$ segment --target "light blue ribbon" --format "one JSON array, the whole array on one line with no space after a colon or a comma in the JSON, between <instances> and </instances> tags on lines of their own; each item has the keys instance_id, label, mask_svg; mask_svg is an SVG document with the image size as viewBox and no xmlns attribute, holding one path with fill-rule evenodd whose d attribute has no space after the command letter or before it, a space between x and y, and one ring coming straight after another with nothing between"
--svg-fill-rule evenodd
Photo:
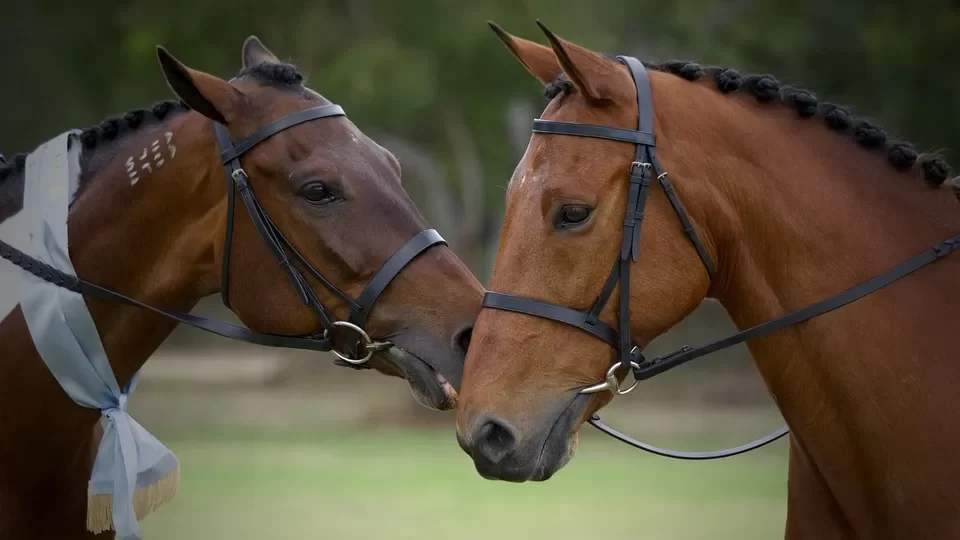
<instances>
[{"instance_id":1,"label":"light blue ribbon","mask_svg":"<svg viewBox=\"0 0 960 540\"><path fill-rule=\"evenodd\" d=\"M112 516L115 532L124 540L141 539L133 502L135 489L149 486L167 475L179 465L176 456L126 413L127 398L136 386L136 374L124 390L120 388L106 355L95 325L82 296L31 276L27 278L19 301L36 349L65 392L79 405L101 410L104 427L89 486L90 493L112 495ZM76 132L67 132L40 147L27 158L23 216L29 224L31 255L64 272L75 275L67 247L67 213L78 179L80 145ZM69 138L73 139L68 152Z\"/></svg>"}]
</instances>

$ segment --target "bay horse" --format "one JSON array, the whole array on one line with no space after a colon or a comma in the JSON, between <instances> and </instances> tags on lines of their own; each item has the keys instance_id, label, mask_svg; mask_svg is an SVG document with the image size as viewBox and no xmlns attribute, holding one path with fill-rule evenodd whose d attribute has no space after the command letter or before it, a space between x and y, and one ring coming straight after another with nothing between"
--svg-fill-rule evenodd
<instances>
[{"instance_id":1,"label":"bay horse","mask_svg":"<svg viewBox=\"0 0 960 540\"><path fill-rule=\"evenodd\" d=\"M251 187L238 189L237 200L255 190L257 212L232 211L234 184L228 184L214 125L224 126L230 140L241 141L274 122L307 111L334 111L335 106L305 85L298 69L281 61L253 36L242 48L243 70L231 82L187 67L162 48L157 48L163 75L178 98L108 120L79 134L82 146L80 185L69 214L70 256L80 278L158 309L188 311L203 297L229 289L230 307L255 336L281 343L308 341L325 330L313 305L301 296L313 297L337 320L352 314L346 299L359 297L373 279L379 288L361 329L383 344L364 366L407 379L417 400L430 408L453 408L471 326L480 308L483 287L453 252L434 237L411 253L401 250L428 227L400 183L400 165L391 153L366 136L342 114L283 128L242 155L242 168ZM68 398L37 353L19 306L0 323L0 538L68 539L113 538L111 531L96 534L86 531L87 489L97 442L100 411L81 407ZM85 298L119 384L125 386L178 323L144 308L89 297ZM23 204L25 155L17 155L0 168L0 222L18 213ZM290 287L291 266L315 268L304 279L307 292ZM280 266L270 249L277 247L297 260ZM2 261L4 277L21 270Z\"/></svg>"},{"instance_id":2,"label":"bay horse","mask_svg":"<svg viewBox=\"0 0 960 540\"><path fill-rule=\"evenodd\" d=\"M920 257L925 261L910 274L843 307L748 342L753 359L790 429L786 538L952 538L960 536L960 403L956 398L960 369L957 347L960 256L953 254L960 231L960 209L945 160L935 154L921 154L905 142L891 139L873 122L855 118L848 109L819 101L812 92L782 85L771 75L743 76L728 68L703 68L692 61L642 65L634 59L600 54L546 32L549 48L493 28L506 47L543 86L549 101L508 186L506 208L490 289L475 326L459 395L457 439L483 477L517 482L547 480L573 457L580 427L617 394L628 370L618 368L710 297L720 301L739 329L749 329L827 299ZM614 279L617 268L626 268L629 287Z\"/></svg>"}]
</instances>

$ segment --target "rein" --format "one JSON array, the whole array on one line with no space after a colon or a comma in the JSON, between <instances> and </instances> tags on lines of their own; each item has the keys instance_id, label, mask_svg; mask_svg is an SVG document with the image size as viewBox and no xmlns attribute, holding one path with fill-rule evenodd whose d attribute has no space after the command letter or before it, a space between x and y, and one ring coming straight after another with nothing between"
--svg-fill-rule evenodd
<instances>
[{"instance_id":1,"label":"rein","mask_svg":"<svg viewBox=\"0 0 960 540\"><path fill-rule=\"evenodd\" d=\"M340 290L313 268L282 234L256 199L247 174L241 164L241 157L269 137L302 123L322 118L346 116L339 105L326 105L303 110L268 124L239 143L233 144L224 125L213 123L227 179L227 218L221 278L221 295L224 305L229 308L229 263L233 235L235 202L237 191L260 236L285 273L303 305L310 307L324 329L319 335L296 336L262 333L224 322L152 306L104 287L60 271L0 240L0 257L41 279L60 287L88 297L140 307L189 326L231 339L265 346L331 352L350 366L362 368L374 352L392 347L389 342L374 342L362 328L379 295L412 260L432 246L446 243L436 230L428 229L416 234L391 256L377 272L356 300ZM350 307L350 315L347 321L338 320L319 300L299 269L298 265ZM353 331L357 338L350 354L339 351L333 342L333 332L339 328Z\"/></svg>"},{"instance_id":2,"label":"rein","mask_svg":"<svg viewBox=\"0 0 960 540\"><path fill-rule=\"evenodd\" d=\"M483 307L520 313L548 319L573 326L602 340L617 349L617 360L608 370L603 381L580 390L580 395L608 391L620 396L629 393L642 381L698 358L803 322L846 305L874 292L960 248L960 235L948 239L886 272L828 299L697 348L685 347L662 357L647 359L638 345L634 345L630 333L630 264L638 260L640 248L640 233L648 191L655 178L665 193L687 236L701 260L710 278L714 277L715 267L655 153L656 139L653 127L653 110L649 78L641 62L632 57L618 56L618 60L630 70L637 91L638 129L634 130L594 125L535 119L533 133L598 138L636 144L635 157L629 169L629 187L626 212L619 256L600 294L587 313L544 301L491 291L484 295ZM595 413L587 422L606 434L639 449L661 456L687 460L706 460L730 457L762 447L790 433L786 426L744 445L717 451L687 452L660 448L632 438L604 424ZM600 314L619 284L619 331L599 320ZM623 368L632 372L635 382L627 388L622 387L616 373Z\"/></svg>"}]
</instances>

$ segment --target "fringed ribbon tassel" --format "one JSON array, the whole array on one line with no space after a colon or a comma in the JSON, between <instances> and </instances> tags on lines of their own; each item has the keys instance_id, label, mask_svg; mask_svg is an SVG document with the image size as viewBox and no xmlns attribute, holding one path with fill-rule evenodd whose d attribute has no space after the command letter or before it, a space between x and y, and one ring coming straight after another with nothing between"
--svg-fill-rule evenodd
<instances>
[{"instance_id":1,"label":"fringed ribbon tassel","mask_svg":"<svg viewBox=\"0 0 960 540\"><path fill-rule=\"evenodd\" d=\"M161 506L172 500L178 492L180 479L180 469L178 465L157 482L135 490L133 501L135 514L138 522ZM114 529L112 515L113 494L95 494L91 492L88 496L87 529L94 533L98 533Z\"/></svg>"}]
</instances>

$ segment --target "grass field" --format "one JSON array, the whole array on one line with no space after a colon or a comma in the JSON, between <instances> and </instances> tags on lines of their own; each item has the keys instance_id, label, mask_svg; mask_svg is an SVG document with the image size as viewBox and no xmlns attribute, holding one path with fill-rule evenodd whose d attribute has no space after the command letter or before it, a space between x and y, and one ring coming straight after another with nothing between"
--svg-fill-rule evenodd
<instances>
[{"instance_id":1,"label":"grass field","mask_svg":"<svg viewBox=\"0 0 960 540\"><path fill-rule=\"evenodd\" d=\"M745 539L782 538L785 513L786 453L783 441L755 453L717 462L679 462L647 455L591 433L583 438L575 460L548 482L517 485L480 479L448 430L309 434L246 432L160 437L182 460L182 484L177 499L142 522L146 540L230 539L234 540L339 539L539 539L561 540L578 538Z\"/></svg>"}]
</instances>

